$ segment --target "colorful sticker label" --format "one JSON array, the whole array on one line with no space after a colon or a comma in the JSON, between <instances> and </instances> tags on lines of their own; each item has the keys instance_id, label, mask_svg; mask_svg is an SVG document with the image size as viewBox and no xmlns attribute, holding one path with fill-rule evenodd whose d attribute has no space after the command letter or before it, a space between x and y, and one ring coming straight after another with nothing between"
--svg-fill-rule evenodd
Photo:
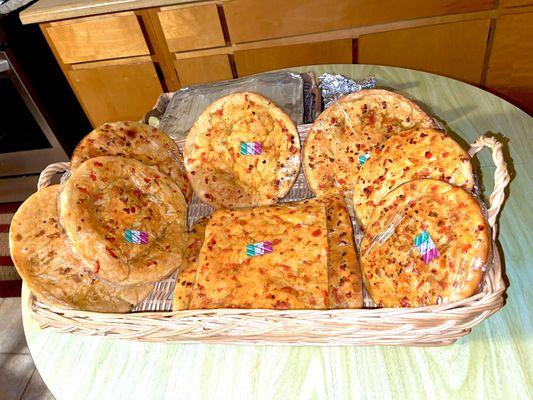
<instances>
[{"instance_id":1,"label":"colorful sticker label","mask_svg":"<svg viewBox=\"0 0 533 400\"><path fill-rule=\"evenodd\" d=\"M246 245L246 255L249 257L257 256L262 255L273 252L272 242L257 242L259 243L255 243Z\"/></svg>"},{"instance_id":2,"label":"colorful sticker label","mask_svg":"<svg viewBox=\"0 0 533 400\"><path fill-rule=\"evenodd\" d=\"M414 243L418 250L423 260L426 264L440 256L440 254L437 249L432 239L427 231L423 231L418 235L414 239Z\"/></svg>"},{"instance_id":3,"label":"colorful sticker label","mask_svg":"<svg viewBox=\"0 0 533 400\"><path fill-rule=\"evenodd\" d=\"M262 143L260 142L241 142L240 147L240 154L243 155L257 155L261 154L263 149L262 147Z\"/></svg>"},{"instance_id":4,"label":"colorful sticker label","mask_svg":"<svg viewBox=\"0 0 533 400\"><path fill-rule=\"evenodd\" d=\"M366 153L359 156L359 163L361 167L370 157L370 153Z\"/></svg>"},{"instance_id":5,"label":"colorful sticker label","mask_svg":"<svg viewBox=\"0 0 533 400\"><path fill-rule=\"evenodd\" d=\"M148 233L143 231L133 230L127 229L124 231L125 237L125 241L129 243L138 244L147 244L148 242Z\"/></svg>"}]
</instances>

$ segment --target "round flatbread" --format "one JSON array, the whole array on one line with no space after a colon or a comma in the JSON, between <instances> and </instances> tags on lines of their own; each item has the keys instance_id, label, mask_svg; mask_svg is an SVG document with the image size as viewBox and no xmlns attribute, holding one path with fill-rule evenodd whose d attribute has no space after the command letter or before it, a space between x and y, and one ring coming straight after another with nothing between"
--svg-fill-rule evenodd
<instances>
[{"instance_id":1,"label":"round flatbread","mask_svg":"<svg viewBox=\"0 0 533 400\"><path fill-rule=\"evenodd\" d=\"M391 307L413 307L440 304L464 299L474 294L480 285L490 250L489 228L479 204L476 199L463 189L438 180L422 179L408 182L398 187L383 198L383 202L375 209L361 244L361 265L365 287L377 306Z\"/></svg>"},{"instance_id":2,"label":"round flatbread","mask_svg":"<svg viewBox=\"0 0 533 400\"><path fill-rule=\"evenodd\" d=\"M18 272L31 291L42 301L55 306L98 312L127 312L144 299L153 288L152 284L126 286L109 284L93 277L86 271L84 263L71 250L65 233L59 222L56 200L60 187L56 185L42 189L27 199L19 208L12 220L9 234L11 255Z\"/></svg>"},{"instance_id":3,"label":"round flatbread","mask_svg":"<svg viewBox=\"0 0 533 400\"><path fill-rule=\"evenodd\" d=\"M256 93L243 92L231 94L219 99L206 108L190 130L186 140L184 154L186 170L195 192L203 201L215 207L242 207L274 204L289 191L298 175L300 164L300 144L297 130L290 117L268 99Z\"/></svg>"},{"instance_id":4,"label":"round flatbread","mask_svg":"<svg viewBox=\"0 0 533 400\"><path fill-rule=\"evenodd\" d=\"M159 169L163 173L169 175L179 186L187 202L191 200L193 192L186 175L182 156L177 145L169 136L155 128L145 124L131 121L120 121L116 122L103 124L95 129L82 139L74 151L71 160L71 168L76 169L85 161L92 158L102 156L119 156L132 158Z\"/></svg>"},{"instance_id":5,"label":"round flatbread","mask_svg":"<svg viewBox=\"0 0 533 400\"><path fill-rule=\"evenodd\" d=\"M373 150L373 155L359 170L355 178L353 193L354 211L359 224L363 229L367 224L374 209L388 192L401 184L415 179L426 178L438 179L471 190L474 185L473 167L468 154L461 146L443 132L432 129L416 129L402 132L390 138Z\"/></svg>"},{"instance_id":6,"label":"round flatbread","mask_svg":"<svg viewBox=\"0 0 533 400\"><path fill-rule=\"evenodd\" d=\"M166 277L176 270L180 264L185 241L187 205L179 188L173 180L156 169L135 160L121 157L96 157L85 162L72 172L71 177L66 181L59 197L59 207L62 224L70 240L73 250L90 266L94 274L110 282L140 283L157 281Z\"/></svg>"},{"instance_id":7,"label":"round flatbread","mask_svg":"<svg viewBox=\"0 0 533 400\"><path fill-rule=\"evenodd\" d=\"M343 96L321 113L312 126L304 145L303 160L304 170L310 187L318 196L330 193L340 193L350 198L355 177L360 167L371 154L374 147L403 130L419 127L426 128L434 127L434 120L414 103L400 94L380 89L369 89Z\"/></svg>"}]
</instances>

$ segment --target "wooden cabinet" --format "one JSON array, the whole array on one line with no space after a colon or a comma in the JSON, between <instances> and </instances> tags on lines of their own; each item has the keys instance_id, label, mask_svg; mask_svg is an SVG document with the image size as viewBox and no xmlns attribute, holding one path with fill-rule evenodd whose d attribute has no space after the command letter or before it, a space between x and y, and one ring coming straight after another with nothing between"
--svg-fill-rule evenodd
<instances>
[{"instance_id":1,"label":"wooden cabinet","mask_svg":"<svg viewBox=\"0 0 533 400\"><path fill-rule=\"evenodd\" d=\"M226 44L223 33L216 4L210 3L205 5L201 3L200 5L167 7L162 9L158 14L159 20L170 51L175 52L224 46Z\"/></svg>"},{"instance_id":2,"label":"wooden cabinet","mask_svg":"<svg viewBox=\"0 0 533 400\"><path fill-rule=\"evenodd\" d=\"M99 125L106 122L120 120L139 120L153 107L162 90L160 82L150 57L141 57L137 58L90 63L72 67L67 73L70 82L93 126Z\"/></svg>"},{"instance_id":3,"label":"wooden cabinet","mask_svg":"<svg viewBox=\"0 0 533 400\"><path fill-rule=\"evenodd\" d=\"M315 0L270 0L266 1L248 0L223 0L223 6L230 36L235 43L239 43L290 36L343 29L359 26L371 25L417 18L461 13L492 9L495 0L471 0L467 1L447 0L411 0L407 1L391 0L337 0L333 1Z\"/></svg>"},{"instance_id":4,"label":"wooden cabinet","mask_svg":"<svg viewBox=\"0 0 533 400\"><path fill-rule=\"evenodd\" d=\"M49 24L45 29L47 34L53 43L63 63L67 64L116 58L145 55L150 54L137 17L133 12L126 12L117 14L63 21Z\"/></svg>"},{"instance_id":5,"label":"wooden cabinet","mask_svg":"<svg viewBox=\"0 0 533 400\"><path fill-rule=\"evenodd\" d=\"M469 21L399 30L360 36L358 46L358 62L368 64L378 64L405 67L439 74L469 82L479 84L481 80L487 42L489 34L490 22L489 18L480 20Z\"/></svg>"},{"instance_id":6,"label":"wooden cabinet","mask_svg":"<svg viewBox=\"0 0 533 400\"><path fill-rule=\"evenodd\" d=\"M180 59L175 61L175 67L179 77L180 82L183 86L209 82L232 79L233 77L232 71L228 55L224 54L210 56Z\"/></svg>"},{"instance_id":7,"label":"wooden cabinet","mask_svg":"<svg viewBox=\"0 0 533 400\"><path fill-rule=\"evenodd\" d=\"M352 39L343 39L345 40L330 41L284 46L271 47L238 51L234 52L235 63L238 76L244 76L266 71L290 67L317 64L352 63Z\"/></svg>"},{"instance_id":8,"label":"wooden cabinet","mask_svg":"<svg viewBox=\"0 0 533 400\"><path fill-rule=\"evenodd\" d=\"M486 82L486 86L511 99L529 111L533 113L533 12L523 14L507 15L499 18L496 24L491 54L489 60Z\"/></svg>"}]
</instances>

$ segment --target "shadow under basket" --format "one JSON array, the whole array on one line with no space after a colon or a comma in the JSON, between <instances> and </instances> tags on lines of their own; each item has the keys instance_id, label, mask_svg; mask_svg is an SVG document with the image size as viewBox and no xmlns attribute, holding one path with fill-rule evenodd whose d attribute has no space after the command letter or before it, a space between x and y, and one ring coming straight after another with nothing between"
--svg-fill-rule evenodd
<instances>
[{"instance_id":1,"label":"shadow under basket","mask_svg":"<svg viewBox=\"0 0 533 400\"><path fill-rule=\"evenodd\" d=\"M153 292L134 312L123 314L99 313L58 308L39 302L31 293L28 298L31 315L42 327L60 332L154 342L302 345L390 345L433 346L448 345L470 332L472 328L496 312L503 306L505 288L500 257L496 243L496 220L505 197L504 190L510 180L502 151L502 145L493 138L482 136L470 148L469 154L473 156L484 147L491 149L495 167L495 184L488 209L488 221L492 231L492 256L489 260L480 289L475 295L463 300L447 304L414 308L383 308L316 310L213 309L203 310L165 311L170 310L175 276L157 283ZM38 188L48 186L54 174L67 171L70 163L57 163L49 166L41 173ZM295 186L283 201L296 200L308 197L310 192L301 172ZM209 207L194 199L189 210L189 221L210 212ZM311 125L300 125L298 128L302 144ZM356 231L356 241L361 233ZM367 305L370 298L365 294ZM177 144L182 148L183 142Z\"/></svg>"}]
</instances>

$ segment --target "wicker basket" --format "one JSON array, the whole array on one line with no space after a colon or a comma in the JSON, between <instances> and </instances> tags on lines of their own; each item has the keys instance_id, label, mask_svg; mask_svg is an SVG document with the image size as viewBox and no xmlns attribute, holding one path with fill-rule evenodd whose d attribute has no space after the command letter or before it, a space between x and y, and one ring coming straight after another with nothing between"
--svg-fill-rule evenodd
<instances>
[{"instance_id":1,"label":"wicker basket","mask_svg":"<svg viewBox=\"0 0 533 400\"><path fill-rule=\"evenodd\" d=\"M173 286L173 278L157 283L150 299L138 308L139 312L124 314L112 314L89 312L56 308L39 302L33 296L29 296L31 314L42 326L56 331L143 341L162 342L246 344L323 345L399 345L434 346L450 344L470 332L470 329L503 307L505 286L502 276L502 268L496 244L496 220L505 196L504 190L509 181L506 163L503 158L502 145L494 139L482 136L472 146L469 152L472 156L485 147L492 149L492 157L496 166L494 190L490 197L488 220L492 230L494 252L479 292L470 298L450 304L412 308L389 309L385 308L328 310L282 310L240 309L193 310L171 312L162 311L150 312L142 310L159 309L168 310ZM42 173L38 185L39 189L48 185L54 174L68 170L70 163L57 163L47 167ZM299 126L300 134L306 135L309 125Z\"/></svg>"}]
</instances>

